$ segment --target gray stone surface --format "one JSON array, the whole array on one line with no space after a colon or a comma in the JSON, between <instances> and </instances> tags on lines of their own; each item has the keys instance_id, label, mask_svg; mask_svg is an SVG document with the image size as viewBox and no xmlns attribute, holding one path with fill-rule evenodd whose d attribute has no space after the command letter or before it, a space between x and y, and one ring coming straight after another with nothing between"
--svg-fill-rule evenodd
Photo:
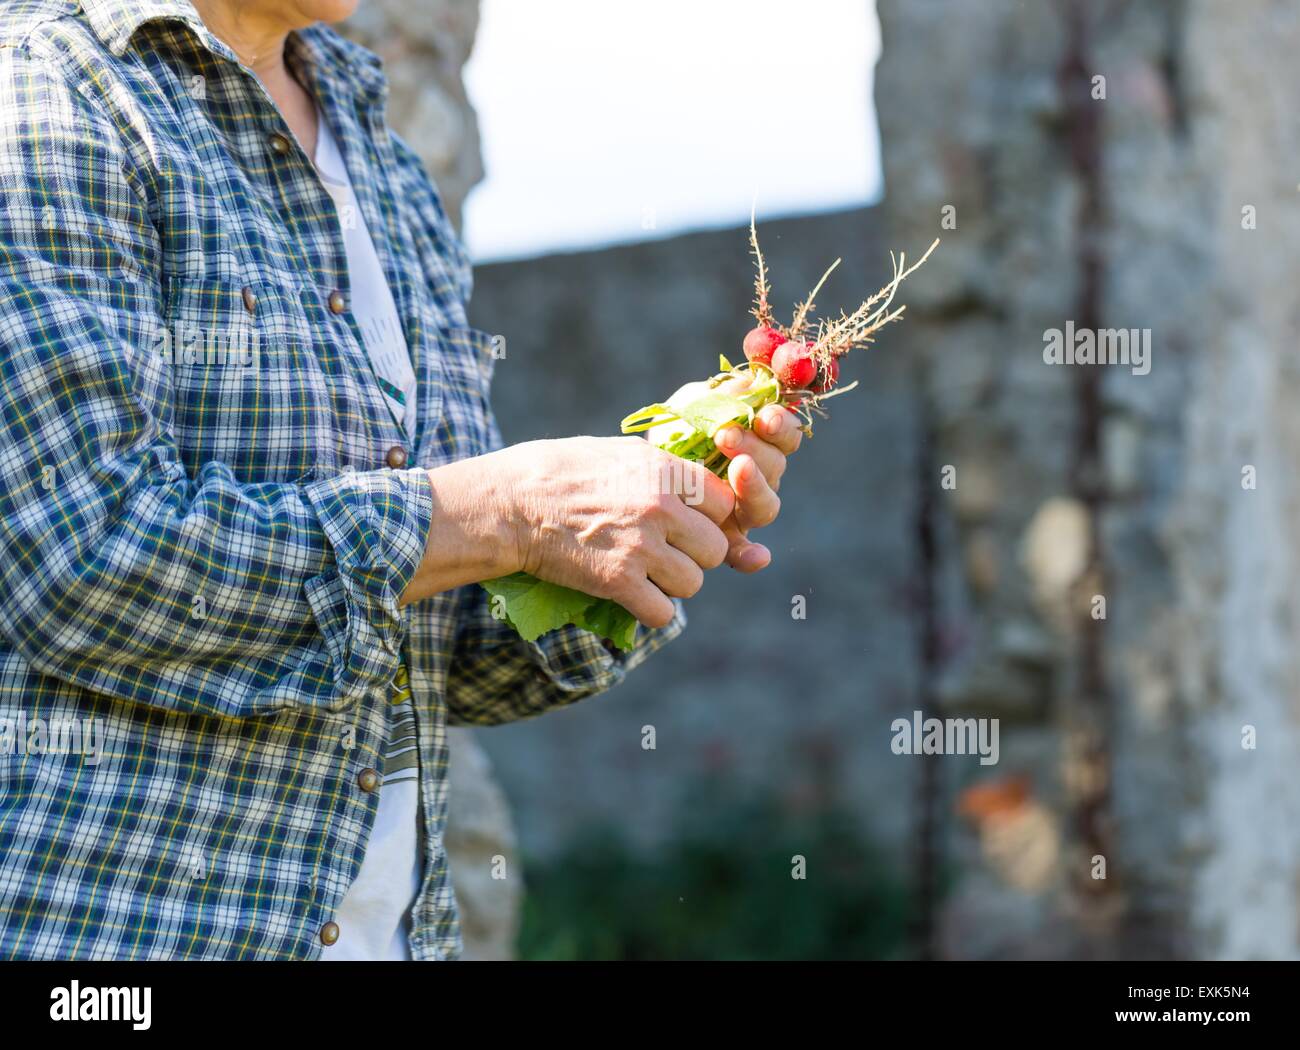
<instances>
[{"instance_id":1,"label":"gray stone surface","mask_svg":"<svg viewBox=\"0 0 1300 1050\"><path fill-rule=\"evenodd\" d=\"M953 538L942 559L965 564L944 596L945 616L959 615L969 646L944 672L945 701L985 715L1023 689L1021 646L1007 647L1008 637L1038 637L1041 708L1007 740L1064 828L1065 881L1028 896L972 858L962 830L948 845L970 873L949 903L947 928L977 933L949 941L949 954L1171 955L1290 958L1300 955L1296 655L1296 425L1288 408L1295 385L1295 176L1280 165L1300 133L1286 116L1300 73L1291 57L1300 43L1300 15L1271 3L965 4L955 0L880 0L885 55L877 75L891 238L908 244L942 231L945 241L902 339L909 354L924 354L928 413L940 456L987 488L972 511L958 493L941 504ZM1043 330L1090 313L1096 326L1151 328L1154 362L1149 376L1103 368L1090 405L1081 369L1043 364ZM1108 599L1105 627L1091 635L1082 605L1096 592ZM1096 547L1082 573L1077 561L1081 507ZM1105 76L1105 99L1070 94L1073 83ZM1105 884L1086 877L1098 841L1110 865ZM943 205L957 204L958 229L938 230ZM1242 725L1258 728L1258 750L1242 750ZM1258 467L1259 488L1242 490L1241 467ZM1258 228L1242 229L1242 206L1258 209ZM1088 303L1088 261L1096 259L1095 297Z\"/></svg>"},{"instance_id":2,"label":"gray stone surface","mask_svg":"<svg viewBox=\"0 0 1300 1050\"><path fill-rule=\"evenodd\" d=\"M446 841L452 880L460 910L465 959L473 961L511 959L514 955L523 886L509 804L493 773L489 757L478 744L474 730L455 728L449 730L449 808Z\"/></svg>"}]
</instances>

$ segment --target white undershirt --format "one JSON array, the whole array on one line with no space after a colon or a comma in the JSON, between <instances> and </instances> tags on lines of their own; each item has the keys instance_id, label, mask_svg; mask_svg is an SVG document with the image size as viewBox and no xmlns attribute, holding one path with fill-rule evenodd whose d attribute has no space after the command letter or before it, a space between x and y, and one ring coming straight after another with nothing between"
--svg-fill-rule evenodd
<instances>
[{"instance_id":1,"label":"white undershirt","mask_svg":"<svg viewBox=\"0 0 1300 1050\"><path fill-rule=\"evenodd\" d=\"M376 818L359 874L333 917L341 932L336 943L325 948L321 957L327 960L409 960L409 911L419 888L418 781L413 714L409 695L389 712L390 733ZM339 213L350 278L352 309L375 373L403 394L405 405L385 390L385 397L394 416L412 438L416 405L416 382L398 310L354 194L340 150L323 115L318 113L318 141L314 164Z\"/></svg>"},{"instance_id":2,"label":"white undershirt","mask_svg":"<svg viewBox=\"0 0 1300 1050\"><path fill-rule=\"evenodd\" d=\"M340 149L323 115L318 115L318 135L315 164L323 185L335 202L345 245L351 288L350 305L375 372L382 380L401 391L401 399L384 390L389 407L410 438L413 434L416 409L416 380L399 313L353 190Z\"/></svg>"}]
</instances>

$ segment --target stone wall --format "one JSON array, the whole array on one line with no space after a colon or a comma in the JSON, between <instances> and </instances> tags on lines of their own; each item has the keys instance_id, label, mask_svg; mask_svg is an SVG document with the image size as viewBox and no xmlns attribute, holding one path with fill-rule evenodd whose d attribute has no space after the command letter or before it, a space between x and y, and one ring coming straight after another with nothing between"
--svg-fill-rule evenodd
<instances>
[{"instance_id":1,"label":"stone wall","mask_svg":"<svg viewBox=\"0 0 1300 1050\"><path fill-rule=\"evenodd\" d=\"M988 3L880 1L884 55L877 77L891 240L912 245L941 233L944 245L916 293L900 342L915 360L936 462L956 465L957 490L939 493L936 515L952 541L941 548L939 617L965 640L935 671L935 696L943 710L1019 715L1012 761L1031 775L1032 799L1060 832L1060 873L1032 896L1012 887L958 835L972 872L947 909L948 952L1295 957L1300 948L1296 897L1300 883L1297 667L1295 523L1297 427L1287 406L1297 380L1294 295L1295 179L1277 168L1300 134L1285 102L1299 86L1300 15L1283 3ZM1151 329L1152 369L1146 376L1121 367L1045 365L1043 333L1071 321L1081 326ZM1107 880L1092 878L1097 854L1108 858ZM1258 749L1242 748L1244 726L1256 728ZM1106 598L1106 619L1091 618L1095 595ZM955 207L956 229L940 228L947 205ZM1243 467L1257 469L1257 488L1243 487Z\"/></svg>"}]
</instances>

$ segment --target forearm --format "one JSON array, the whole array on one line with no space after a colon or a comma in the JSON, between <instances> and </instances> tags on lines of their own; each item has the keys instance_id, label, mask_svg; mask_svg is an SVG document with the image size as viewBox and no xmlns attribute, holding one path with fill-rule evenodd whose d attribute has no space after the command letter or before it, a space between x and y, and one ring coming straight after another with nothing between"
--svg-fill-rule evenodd
<instances>
[{"instance_id":1,"label":"forearm","mask_svg":"<svg viewBox=\"0 0 1300 1050\"><path fill-rule=\"evenodd\" d=\"M490 579L520 570L523 562L514 525L510 487L499 452L449 463L428 472L433 494L433 513L421 564L397 604L403 606L464 585Z\"/></svg>"}]
</instances>

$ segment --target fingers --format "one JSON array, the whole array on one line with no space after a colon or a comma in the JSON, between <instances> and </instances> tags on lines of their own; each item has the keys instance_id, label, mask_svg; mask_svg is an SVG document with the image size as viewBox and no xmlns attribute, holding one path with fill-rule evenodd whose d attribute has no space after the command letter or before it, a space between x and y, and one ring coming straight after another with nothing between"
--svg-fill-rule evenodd
<instances>
[{"instance_id":1,"label":"fingers","mask_svg":"<svg viewBox=\"0 0 1300 1050\"><path fill-rule=\"evenodd\" d=\"M728 477L736 494L735 515L736 524L743 531L768 525L776 518L780 508L780 500L760 471L753 457L741 454L732 459L728 467Z\"/></svg>"},{"instance_id":2,"label":"fingers","mask_svg":"<svg viewBox=\"0 0 1300 1050\"><path fill-rule=\"evenodd\" d=\"M705 515L690 507L680 500L668 501L669 518L666 530L667 542L703 569L712 569L723 563L729 548L728 539L721 528ZM725 487L727 483L715 478Z\"/></svg>"},{"instance_id":3,"label":"fingers","mask_svg":"<svg viewBox=\"0 0 1300 1050\"><path fill-rule=\"evenodd\" d=\"M694 560L672 546L662 544L648 563L646 576L637 580L626 580L626 589L614 598L647 627L662 627L668 624L676 613L676 607L669 597L686 598L694 596L702 587L704 580L703 570Z\"/></svg>"},{"instance_id":4,"label":"fingers","mask_svg":"<svg viewBox=\"0 0 1300 1050\"><path fill-rule=\"evenodd\" d=\"M776 447L786 456L793 454L800 446L803 436L798 417L791 411L779 405L772 404L764 407L756 416L754 427L755 432L766 441Z\"/></svg>"},{"instance_id":5,"label":"fingers","mask_svg":"<svg viewBox=\"0 0 1300 1050\"><path fill-rule=\"evenodd\" d=\"M689 598L695 595L704 583L704 571L694 560L675 548L665 545L648 569L648 578L661 592L672 597Z\"/></svg>"},{"instance_id":6,"label":"fingers","mask_svg":"<svg viewBox=\"0 0 1300 1050\"><path fill-rule=\"evenodd\" d=\"M637 581L629 581L625 589L612 597L646 627L655 628L666 626L672 619L676 611L676 607L666 594L657 585L645 577Z\"/></svg>"},{"instance_id":7,"label":"fingers","mask_svg":"<svg viewBox=\"0 0 1300 1050\"><path fill-rule=\"evenodd\" d=\"M671 477L679 479L674 488L685 506L699 512L716 525L721 525L733 512L735 500L735 494L727 483L699 464L678 459L664 452Z\"/></svg>"},{"instance_id":8,"label":"fingers","mask_svg":"<svg viewBox=\"0 0 1300 1050\"><path fill-rule=\"evenodd\" d=\"M786 467L786 456L778 447L751 431L736 425L731 425L717 432L714 442L720 450L734 462L736 457L742 455L750 457L755 461L770 486L777 487Z\"/></svg>"},{"instance_id":9,"label":"fingers","mask_svg":"<svg viewBox=\"0 0 1300 1050\"><path fill-rule=\"evenodd\" d=\"M749 541L734 520L722 528L728 541L728 551L726 557L726 563L735 570L746 574L756 572L766 567L771 561L771 551L763 545Z\"/></svg>"}]
</instances>

